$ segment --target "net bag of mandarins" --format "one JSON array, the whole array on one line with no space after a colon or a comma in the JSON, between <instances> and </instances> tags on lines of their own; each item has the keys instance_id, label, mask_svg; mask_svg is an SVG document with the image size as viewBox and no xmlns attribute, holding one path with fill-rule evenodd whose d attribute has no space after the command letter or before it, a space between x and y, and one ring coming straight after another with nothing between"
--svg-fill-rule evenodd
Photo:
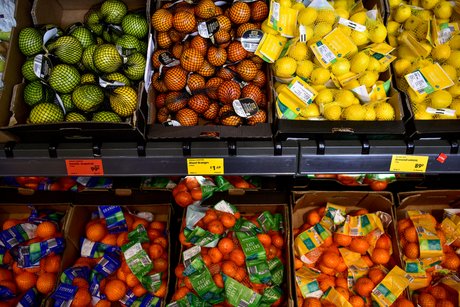
<instances>
[{"instance_id":1,"label":"net bag of mandarins","mask_svg":"<svg viewBox=\"0 0 460 307\"><path fill-rule=\"evenodd\" d=\"M118 206L99 206L99 210L93 213L93 217L85 226L85 237L81 239L80 256L72 267L65 269L61 276L61 282L52 297L55 301L55 306L90 306L91 302L95 306L108 306L116 302L130 306L134 304L141 306L160 306L167 294L168 266L168 244L166 222L156 220L151 212L132 212L125 210Z\"/></svg>"}]
</instances>

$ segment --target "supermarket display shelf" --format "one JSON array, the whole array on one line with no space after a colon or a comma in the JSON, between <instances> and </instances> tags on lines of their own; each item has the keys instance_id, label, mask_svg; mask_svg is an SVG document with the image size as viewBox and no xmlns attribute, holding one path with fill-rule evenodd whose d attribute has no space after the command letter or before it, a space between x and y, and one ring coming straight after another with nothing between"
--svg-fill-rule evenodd
<instances>
[{"instance_id":1,"label":"supermarket display shelf","mask_svg":"<svg viewBox=\"0 0 460 307\"><path fill-rule=\"evenodd\" d=\"M174 142L150 142L146 144L128 143L96 143L80 142L53 144L35 143L11 143L3 144L4 150L0 154L0 176L63 176L67 175L142 176L159 176L193 174L260 175L298 175L324 173L406 173L414 172L425 173L460 173L460 156L457 142L444 140L417 140L406 142L402 140L337 140L311 141L290 141L274 143L270 141Z\"/></svg>"}]
</instances>

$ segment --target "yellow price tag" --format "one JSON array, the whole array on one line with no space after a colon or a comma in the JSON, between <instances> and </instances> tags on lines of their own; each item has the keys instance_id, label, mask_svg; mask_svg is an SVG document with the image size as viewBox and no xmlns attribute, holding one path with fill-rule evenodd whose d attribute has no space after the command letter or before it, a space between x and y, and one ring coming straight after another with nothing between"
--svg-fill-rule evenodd
<instances>
[{"instance_id":1,"label":"yellow price tag","mask_svg":"<svg viewBox=\"0 0 460 307\"><path fill-rule=\"evenodd\" d=\"M390 171L395 172L413 172L422 173L426 172L429 156L423 156L401 155L393 155L390 167Z\"/></svg>"},{"instance_id":2,"label":"yellow price tag","mask_svg":"<svg viewBox=\"0 0 460 307\"><path fill-rule=\"evenodd\" d=\"M187 167L188 175L220 175L224 174L224 158L187 158Z\"/></svg>"}]
</instances>

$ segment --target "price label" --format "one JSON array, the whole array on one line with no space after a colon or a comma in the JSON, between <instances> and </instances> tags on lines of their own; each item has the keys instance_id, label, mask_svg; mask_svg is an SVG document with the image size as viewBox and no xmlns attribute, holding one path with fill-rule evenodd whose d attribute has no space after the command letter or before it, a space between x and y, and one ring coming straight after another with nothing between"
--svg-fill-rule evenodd
<instances>
[{"instance_id":1,"label":"price label","mask_svg":"<svg viewBox=\"0 0 460 307\"><path fill-rule=\"evenodd\" d=\"M86 160L66 160L67 175L72 176L100 176L104 175L103 165L102 160L98 159L88 159Z\"/></svg>"},{"instance_id":2,"label":"price label","mask_svg":"<svg viewBox=\"0 0 460 307\"><path fill-rule=\"evenodd\" d=\"M224 158L187 158L187 169L188 175L220 175L224 174Z\"/></svg>"},{"instance_id":3,"label":"price label","mask_svg":"<svg viewBox=\"0 0 460 307\"><path fill-rule=\"evenodd\" d=\"M401 155L393 155L390 167L390 171L395 172L413 172L422 173L426 172L428 161L429 156L423 156Z\"/></svg>"}]
</instances>

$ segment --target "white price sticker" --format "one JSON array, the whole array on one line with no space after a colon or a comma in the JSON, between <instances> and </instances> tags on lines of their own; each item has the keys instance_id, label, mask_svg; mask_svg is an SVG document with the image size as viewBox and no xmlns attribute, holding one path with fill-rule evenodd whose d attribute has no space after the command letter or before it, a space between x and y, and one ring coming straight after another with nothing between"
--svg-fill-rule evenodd
<instances>
[{"instance_id":1,"label":"white price sticker","mask_svg":"<svg viewBox=\"0 0 460 307\"><path fill-rule=\"evenodd\" d=\"M438 40L439 44L444 44L448 42L451 39L453 31L454 30L449 27L445 27L447 28L441 29L438 33Z\"/></svg>"},{"instance_id":2,"label":"white price sticker","mask_svg":"<svg viewBox=\"0 0 460 307\"><path fill-rule=\"evenodd\" d=\"M271 2L272 6L272 16L270 18L272 23L274 23L280 20L280 4L274 1Z\"/></svg>"},{"instance_id":3,"label":"white price sticker","mask_svg":"<svg viewBox=\"0 0 460 307\"><path fill-rule=\"evenodd\" d=\"M321 55L321 57L325 64L329 64L330 63L336 59L336 57L334 54L327 45L322 44L318 46L317 45L318 51Z\"/></svg>"},{"instance_id":4,"label":"white price sticker","mask_svg":"<svg viewBox=\"0 0 460 307\"><path fill-rule=\"evenodd\" d=\"M405 77L411 88L412 88L416 91L421 94L425 92L425 89L429 86L425 79L420 71L416 71L414 72L409 74L405 76Z\"/></svg>"},{"instance_id":5,"label":"white price sticker","mask_svg":"<svg viewBox=\"0 0 460 307\"><path fill-rule=\"evenodd\" d=\"M293 93L301 100L308 105L309 104L311 104L314 94L302 85L299 81L295 81L289 88L289 90Z\"/></svg>"},{"instance_id":6,"label":"white price sticker","mask_svg":"<svg viewBox=\"0 0 460 307\"><path fill-rule=\"evenodd\" d=\"M340 17L338 23L348 27L352 29L360 32L364 32L366 30L366 26L359 24L347 19Z\"/></svg>"},{"instance_id":7,"label":"white price sticker","mask_svg":"<svg viewBox=\"0 0 460 307\"><path fill-rule=\"evenodd\" d=\"M442 108L437 109L429 107L427 107L426 110L427 113L441 115L455 116L456 115L456 111L452 109Z\"/></svg>"}]
</instances>

